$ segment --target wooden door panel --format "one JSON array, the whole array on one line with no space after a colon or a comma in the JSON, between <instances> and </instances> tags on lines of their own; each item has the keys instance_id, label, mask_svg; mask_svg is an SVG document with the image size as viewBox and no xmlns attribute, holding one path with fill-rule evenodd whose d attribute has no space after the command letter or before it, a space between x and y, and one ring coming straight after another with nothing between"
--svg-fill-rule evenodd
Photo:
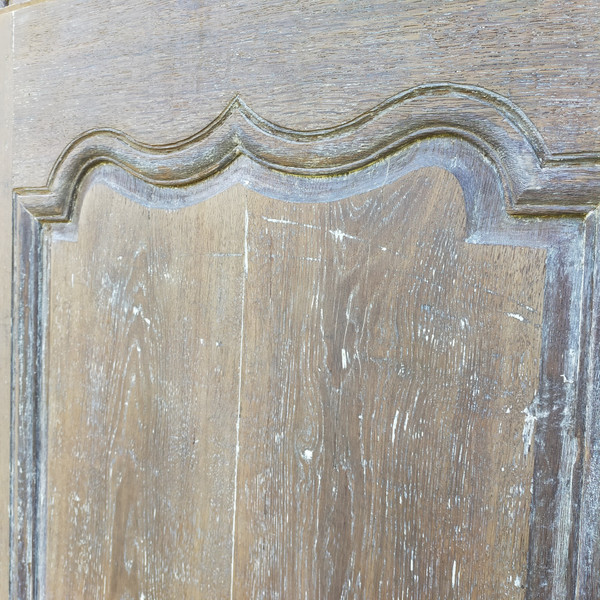
<instances>
[{"instance_id":1,"label":"wooden door panel","mask_svg":"<svg viewBox=\"0 0 600 600\"><path fill-rule=\"evenodd\" d=\"M406 598L522 597L526 571L533 459L527 414L538 392L545 254L544 250L467 244L464 200L457 180L446 171L424 168L374 192L328 204L286 204L252 194L248 206L248 269L245 299L235 569L235 597Z\"/></svg>"},{"instance_id":2,"label":"wooden door panel","mask_svg":"<svg viewBox=\"0 0 600 600\"><path fill-rule=\"evenodd\" d=\"M237 187L200 205L170 212L150 210L97 183L84 195L75 241L64 241L59 230L51 244L47 369L48 373L48 472L47 593L49 598L139 598L143 592L147 598L224 598L229 594L234 500L236 428L238 405L241 304L244 262L244 214Z\"/></svg>"},{"instance_id":3,"label":"wooden door panel","mask_svg":"<svg viewBox=\"0 0 600 600\"><path fill-rule=\"evenodd\" d=\"M110 188L110 176L95 178L81 192L75 221L53 225L47 241L48 271L44 370L47 374L46 557L38 575L48 598L227 598L285 597L444 598L471 596L522 598L526 579L534 460L532 447L540 371L545 249L468 243L465 201L457 179L447 171L431 167L415 171L371 192L328 203L285 202L236 186L194 205L174 210L149 208Z\"/></svg>"},{"instance_id":4,"label":"wooden door panel","mask_svg":"<svg viewBox=\"0 0 600 600\"><path fill-rule=\"evenodd\" d=\"M0 457L6 456L10 428L10 599L53 598L282 598L501 598L595 600L600 596L600 451L598 255L598 203L600 199L598 13L595 0L543 2L338 2L251 2L18 0L0 10L0 189L6 248L12 240L12 329L7 305L0 309L0 396L13 399L0 444ZM10 256L4 251L0 279L7 298Z\"/></svg>"},{"instance_id":5,"label":"wooden door panel","mask_svg":"<svg viewBox=\"0 0 600 600\"><path fill-rule=\"evenodd\" d=\"M516 599L549 586L558 598L574 586L568 557L577 538L580 457L569 429L577 426L580 385L577 352L588 294L589 210L596 167L531 165L532 151L516 112L498 110L468 88L434 85L393 98L368 116L333 130L315 133L281 130L236 100L211 127L180 143L161 147L142 145L117 132L99 130L74 141L57 163L46 188L17 189L14 378L16 404L14 593L16 597L261 597L355 597L502 595ZM482 137L456 105L456 96L493 119ZM561 206L543 187L570 186L576 192ZM451 121L431 128L431 108L443 109Z\"/></svg>"}]
</instances>

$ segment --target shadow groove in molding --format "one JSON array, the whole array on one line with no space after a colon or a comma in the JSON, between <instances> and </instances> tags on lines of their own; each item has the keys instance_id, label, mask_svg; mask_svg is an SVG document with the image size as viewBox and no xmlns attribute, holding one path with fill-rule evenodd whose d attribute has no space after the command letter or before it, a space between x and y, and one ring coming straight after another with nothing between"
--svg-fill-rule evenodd
<instances>
[{"instance_id":1,"label":"shadow groove in molding","mask_svg":"<svg viewBox=\"0 0 600 600\"><path fill-rule=\"evenodd\" d=\"M199 183L227 170L242 156L268 170L295 177L343 178L353 172L407 150L410 157L418 155L420 142L437 137L448 137L475 148L494 166L502 181L506 210L512 214L531 215L585 214L596 208L600 200L600 153L552 154L530 119L513 103L505 97L480 87L449 83L432 83L411 88L392 97L358 117L335 127L309 131L295 131L275 124L258 115L237 95L215 120L197 134L175 143L162 145L143 144L117 130L99 129L85 133L66 148L54 166L46 188L23 188L15 190L16 197L32 215L41 221L62 222L71 220L78 186L89 172L100 165L113 165L138 180L162 188L181 188ZM252 173L240 173L240 180L251 186Z\"/></svg>"},{"instance_id":2,"label":"shadow groove in molding","mask_svg":"<svg viewBox=\"0 0 600 600\"><path fill-rule=\"evenodd\" d=\"M299 132L273 124L256 114L238 97L207 127L183 141L158 146L139 143L120 131L94 129L68 145L54 166L45 188L15 189L13 287L13 342L11 484L14 501L11 505L11 599L40 600L45 597L48 433L47 428L46 367L50 243L55 236L76 236L78 210L86 189L98 177L146 206L173 209L195 203L237 183L288 201L326 202L378 188L416 168L438 166L452 172L462 187L466 211L466 242L551 248L547 255L543 347L539 393L543 406L556 406L563 417L536 423L535 453L551 447L552 453L540 459L546 470L532 480L535 512L529 535L528 599L550 590L553 598L575 598L567 589L569 578L577 575L577 565L570 571L569 555L596 525L595 503L581 517L567 509L580 506L579 474L585 453L573 452L572 438L565 436L563 424L568 409L583 411L586 395L563 374L575 372L579 359L570 349L587 352L588 334L579 318L593 319L593 312L582 309L581 293L592 293L596 215L582 223L580 219L521 219L508 217L506 212L518 215L586 215L600 204L600 154L552 155L530 119L509 100L482 88L446 83L418 86L394 96L359 117L333 128ZM582 369L581 386L593 379ZM592 561L583 554L589 543L578 550L584 560ZM585 242L585 261L580 258Z\"/></svg>"}]
</instances>

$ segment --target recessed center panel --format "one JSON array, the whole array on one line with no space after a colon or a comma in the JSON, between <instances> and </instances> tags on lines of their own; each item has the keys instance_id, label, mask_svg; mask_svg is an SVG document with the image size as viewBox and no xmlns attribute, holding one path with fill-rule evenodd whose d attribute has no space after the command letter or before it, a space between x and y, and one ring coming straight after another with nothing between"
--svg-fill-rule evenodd
<instances>
[{"instance_id":1,"label":"recessed center panel","mask_svg":"<svg viewBox=\"0 0 600 600\"><path fill-rule=\"evenodd\" d=\"M528 406L534 401L538 386L545 251L465 243L465 205L458 183L446 170L422 169L378 190L332 203L284 203L237 186L200 204L174 211L150 210L97 183L82 200L77 242L52 241L47 361L49 414L48 545L49 598L229 598L233 581L233 598L407 598L524 597L533 458Z\"/></svg>"}]
</instances>

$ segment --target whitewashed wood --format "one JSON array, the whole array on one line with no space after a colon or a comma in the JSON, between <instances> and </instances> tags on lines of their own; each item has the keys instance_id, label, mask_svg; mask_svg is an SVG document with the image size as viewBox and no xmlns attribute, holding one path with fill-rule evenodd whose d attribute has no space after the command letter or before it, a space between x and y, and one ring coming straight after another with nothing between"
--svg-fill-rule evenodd
<instances>
[{"instance_id":1,"label":"whitewashed wood","mask_svg":"<svg viewBox=\"0 0 600 600\"><path fill-rule=\"evenodd\" d=\"M527 585L530 594L549 587L553 598L563 599L571 592L575 565L569 560L569 548L577 542L577 509L580 463L577 454L581 434L574 427L581 417L577 373L579 357L573 349L579 343L583 244L582 219L521 220L507 217L504 181L478 148L459 138L445 137L420 138L414 152L409 148L341 178L304 178L266 169L247 159L241 159L225 173L190 186L179 176L191 167L180 155L180 148L194 149L206 133L201 131L198 138L163 148L139 146L129 139L125 144L131 151L108 155L103 143L85 153L83 162L75 160L72 181L80 181L92 163L105 157L123 167L105 166L90 173L84 181L93 181L95 175L102 176L133 199L150 207L179 208L239 181L290 200L307 202L333 200L352 190L376 188L421 166L438 165L455 173L462 186L469 215L469 238L473 243L511 244L549 248L543 363L539 402L532 403L523 418L531 436L535 424L535 451L541 465L533 480L533 516L529 533L531 564ZM17 225L19 237L16 253L20 260L17 305L25 307L24 320L18 310L15 383L20 415L19 438L25 443L19 451L20 470L19 481L19 535L25 542L19 554L19 585L26 597L31 576L42 585L45 560L43 536L28 527L32 522L44 526L46 521L44 500L46 447L43 366L43 334L45 291L48 282L37 222L47 220L47 227L57 220L72 219L73 224L55 226L65 235L73 235L86 187L80 182L78 194L69 186L56 188L58 195L48 190L18 190L17 196L22 217ZM274 129L268 137L252 141L257 161L285 148L290 136L297 142L307 136L304 154L294 156L287 169L293 172L304 167L303 157L312 157L319 137ZM172 177L176 187L158 189L133 177L141 163L140 175L158 173L168 183ZM74 150L66 153L64 161L68 165L80 153ZM324 135L346 137L347 126ZM208 155L208 173L211 160L220 162L220 150ZM36 471L40 475L39 484L27 477ZM108 142L124 139L112 134ZM28 560L33 560L31 573L26 567ZM219 126L226 130L226 121L219 121ZM40 273L42 286L37 290Z\"/></svg>"},{"instance_id":2,"label":"whitewashed wood","mask_svg":"<svg viewBox=\"0 0 600 600\"><path fill-rule=\"evenodd\" d=\"M419 170L380 190L327 205L289 205L252 194L248 204L248 272L245 299L234 597L387 599L524 598L533 458L522 420L537 396L545 250L465 244L466 224L463 196L455 178L440 169Z\"/></svg>"},{"instance_id":3,"label":"whitewashed wood","mask_svg":"<svg viewBox=\"0 0 600 600\"><path fill-rule=\"evenodd\" d=\"M539 132L523 112L508 99L483 88L446 83L420 85L395 95L363 115L337 128L308 132L284 129L260 116L238 96L207 128L180 142L161 146L142 144L125 133L110 129L96 129L84 134L72 142L56 163L45 187L22 190L18 194L27 209L40 218L59 220L68 218L73 204L77 177L86 173L99 161L125 167L132 176L152 185L176 183L178 187L190 186L211 176L242 168L242 157L275 171L324 178L321 193L332 199L370 188L371 178L382 170L388 171L392 163L410 162L411 153L424 154L423 145L443 146L442 138L452 139L457 146L473 147L492 164L501 183L506 210L512 214L587 214L597 205L600 192L600 152L571 157L550 152ZM283 192L284 182L272 182L270 190L283 198L295 200L300 193L300 179ZM189 191L167 199L164 195L148 202L149 206L179 206L185 204L185 195L195 191ZM338 178L364 166L363 183L356 189L356 178ZM457 159L446 166L453 172L457 171ZM156 196L148 189L148 197Z\"/></svg>"},{"instance_id":4,"label":"whitewashed wood","mask_svg":"<svg viewBox=\"0 0 600 600\"><path fill-rule=\"evenodd\" d=\"M597 365L600 354L600 308L598 284L600 280L599 210L587 218L586 234L589 239L585 260L588 264L588 275L584 284L586 291L582 308L585 316L583 324L582 355L580 375L582 382L582 402L585 408L579 424L584 436L583 450L581 490L581 500L578 509L580 516L579 530L578 565L578 577L575 583L577 598L600 598L600 525L590 526L590 523L600 524L600 444L600 403L598 399L598 391L600 387L600 371Z\"/></svg>"},{"instance_id":5,"label":"whitewashed wood","mask_svg":"<svg viewBox=\"0 0 600 600\"><path fill-rule=\"evenodd\" d=\"M244 597L247 589L274 595L319 589L326 597L335 597L343 585L345 554L334 561L336 568L329 576L324 571L315 588L306 577L313 557L312 545L324 543L332 536L346 541L342 546L362 548L355 573L367 598L377 594L375 581L393 587L395 569L407 576L408 557L397 549L398 539L372 532L385 550L384 557L372 557L364 545L369 537L368 498L372 493L374 519L382 518L382 476L397 495L398 463L388 471L388 443L392 435L406 455L401 464L423 464L423 490L411 490L396 522L405 523L413 531L429 501L446 515L431 478L427 443L454 409L441 408L424 442L417 434L413 447L396 425L393 407L387 400L398 382L394 378L412 375L393 374L389 387L382 384L381 428L366 424L367 438L355 437L355 428L328 414L322 415L327 430L320 433L302 419L304 392L309 389L297 377L319 380L319 368L331 370L318 395L341 387L341 381L360 390L361 378L355 372L361 357L351 351L345 359L354 363L354 376L343 373L349 368L338 353L320 367L319 360L305 362L296 355L306 345L318 344L318 330L304 332L306 344L302 345L302 331L293 330L307 305L310 286L304 280L319 272L319 257L309 252L335 248L332 261L325 257L334 273L325 279L323 290L315 292L319 305L325 306L330 331L332 320L344 319L345 278L358 274L370 257L362 238L376 236L373 268L391 253L399 259L397 288L376 277L357 293L357 303L369 298L369 290L378 290L385 303L414 276L428 281L438 266L444 274L441 281L451 276L446 270L461 263L469 283L465 288L458 284L452 295L458 307L463 305L462 293L473 288L468 297L484 311L461 313L462 317L483 319L483 324L474 323L468 327L487 327L498 311L508 343L530 345L521 358L525 366L509 360L508 372L491 363L486 376L498 376L511 394L482 415L472 414L474 430L485 430L483 437L469 429L469 436L482 455L497 455L485 465L469 460L468 467L478 471L468 485L479 489L473 501L477 506L471 524L465 512L468 532L489 530L496 554L494 555L495 579L487 572L483 583L459 565L486 559L486 549L478 549L466 541L455 557L430 538L424 546L418 536L410 539L420 545L412 558L422 577L430 568L428 555L438 555L437 588L448 595L461 582L472 592L501 587L506 597L522 598L528 531L529 484L533 462L521 425L528 422L522 413L534 403L544 251L460 244L467 258L457 262L456 242L466 235L464 201L457 183L446 171L416 172L393 186L332 204L289 204L238 189L177 213L141 207L105 188L95 188L78 198L83 210L77 228L78 242L61 241L75 234L75 228L57 226L53 244L47 346L49 433L47 589L49 598L76 597L118 598L127 592L135 596L186 594L198 598L211 575L220 575L219 587L211 589L215 597L226 597L230 587L217 565L232 564L239 578L234 582L234 598ZM232 466L236 454L240 460L236 529L229 525L238 549L231 564L228 549L215 542L214 533L221 525L208 518L202 536L212 540L214 570L208 571L195 563L203 553L184 553L171 569L177 575L162 581L170 560L181 549L170 546L175 538L187 549L194 529L193 511L206 511L206 497L190 493L183 473L182 488L178 484L156 493L161 481L166 485L181 469L175 465L181 459L193 473L202 461L190 445L190 462L185 445L171 456L175 463L155 481L150 470L161 467L160 448L169 447L161 436L153 440L145 420L156 408L143 404L161 388L160 380L187 381L187 374L200 383L210 378L209 388L219 394L229 389L229 411L236 412L238 375L232 363L215 380L201 368L196 372L159 359L180 354L181 334L177 322L168 317L185 309L163 286L161 276L170 271L169 262L186 264L185 272L174 269L173 284L201 289L204 280L222 276L216 263L205 270L203 248L217 249L212 238L228 240L238 246L224 248L214 260L234 260L239 273L246 271L246 286L223 272L219 294L236 287L239 310L246 305L244 320L232 310L227 329L243 336L241 363L227 339L228 354L236 365L243 365L239 451L232 444L219 450L220 458ZM302 511L274 507L271 516L277 524L287 516L301 531L299 546L285 542L273 547L282 557L272 564L269 549L264 561L259 560L262 577L248 577L248 568L256 564L257 548L269 548L270 534L254 535L269 520L262 503L274 495L273 485L285 495L302 503L302 491L310 479L310 469L295 493L293 461L324 460L327 478L336 478L336 468L330 472L331 434L349 447L349 467L358 486L356 458L364 442L381 474L365 485L365 498L351 503L347 494L335 502L342 515L349 510L366 526L366 538L354 537L352 522L336 521L315 531L300 515L310 514L310 499ZM289 477L261 479L267 491L256 499L247 492L254 487L253 468L260 467L264 449L277 449L285 438L293 445L283 463L289 466ZM370 324L363 332L368 346L362 347L357 337L358 318L351 319L355 349L365 362L386 357L386 341L393 329ZM284 438L277 440L279 428L269 416L281 403L280 394L263 393L261 373L292 394L294 389L301 395L288 408L297 417L284 426ZM173 421L171 432L191 424L180 418L194 409L194 402L181 404L175 396L158 412ZM196 311L190 322L190 344L214 320L220 309ZM292 339L280 339L287 326L272 328L268 313L284 299L282 313L289 315ZM231 442L236 430L235 419L213 423L215 431L210 434ZM409 417L424 427L423 417L436 405L425 402L412 408ZM303 569L296 570L300 583L283 579L294 565L287 557L302 553ZM156 519L150 514L158 501L171 493L175 496ZM486 316L477 288L488 287L492 311ZM423 368L428 364L427 353L433 348L415 343ZM440 244L441 256L422 262L431 244ZM379 370L365 366L370 386L378 386ZM232 479L219 507L227 513L227 495L233 503ZM325 485L315 506L327 506L329 492ZM511 282L516 263L526 286ZM483 338L477 344L484 360L491 354ZM471 280L477 257L484 257L477 272L484 278ZM174 534L169 526L159 535L161 526L175 524L183 529ZM422 593L418 584L401 588L408 592ZM327 338L325 345L339 350L338 343ZM531 312L530 319L518 318L523 309ZM443 307L445 294L431 301ZM262 280L271 265L275 276ZM501 490L490 506L496 483ZM148 535L154 551L148 560ZM476 352L467 362L480 364ZM425 218L424 232L414 225ZM167 334L163 323L171 323L173 331ZM326 220L305 222L312 215ZM338 281L330 291L325 281ZM485 448L494 439L494 453ZM435 291L437 282L423 283ZM165 251L171 260L157 259ZM443 368L434 367L443 381ZM438 209L447 217L437 221ZM397 228L410 227L404 236ZM246 225L239 216L246 210ZM230 214L233 222L220 222ZM516 368L523 381L513 377ZM227 394L219 400L226 407Z\"/></svg>"},{"instance_id":6,"label":"whitewashed wood","mask_svg":"<svg viewBox=\"0 0 600 600\"><path fill-rule=\"evenodd\" d=\"M236 187L204 203L177 211L151 211L99 184L85 195L76 242L56 240L52 245L47 356L48 382L48 492L46 590L48 599L85 598L100 600L130 598L226 598L230 591L238 401L243 273L245 189Z\"/></svg>"},{"instance_id":7,"label":"whitewashed wood","mask_svg":"<svg viewBox=\"0 0 600 600\"><path fill-rule=\"evenodd\" d=\"M599 149L598 104L595 83L598 79L598 13L596 1L543 3L434 3L417 1L400 11L388 1L368 6L355 3L327 2L254 6L238 2L202 4L193 0L111 3L92 3L81 0L36 1L8 9L15 17L18 92L14 171L18 186L44 185L50 168L64 147L84 130L112 125L152 144L181 139L211 121L238 91L261 114L289 127L305 128L333 125L371 108L375 103L413 84L449 79L485 86L516 101L536 123L553 151L576 152ZM565 439L571 445L574 461L580 452L585 455L585 488L592 497L584 512L598 525L597 505L593 502L598 470L591 458L597 445L593 427L598 402L594 387L588 392L587 429L583 430L585 410L564 411ZM598 531L581 531L586 542L580 553L591 564L598 564ZM575 373L563 371L556 360L552 384L558 390L563 375L565 394ZM592 568L579 584L584 598L599 587ZM557 520L567 547L573 507L562 504L566 518ZM561 486L579 485L568 469L561 474ZM561 333L549 332L555 342L561 342ZM577 269L573 263L564 262L565 270ZM565 285L561 278L550 285Z\"/></svg>"}]
</instances>

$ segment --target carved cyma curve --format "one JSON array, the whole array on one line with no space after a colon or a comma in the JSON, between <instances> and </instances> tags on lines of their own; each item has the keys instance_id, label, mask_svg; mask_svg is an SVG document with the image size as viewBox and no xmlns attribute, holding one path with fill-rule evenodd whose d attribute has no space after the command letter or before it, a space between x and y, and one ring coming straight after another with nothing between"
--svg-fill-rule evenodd
<instances>
[{"instance_id":1,"label":"carved cyma curve","mask_svg":"<svg viewBox=\"0 0 600 600\"><path fill-rule=\"evenodd\" d=\"M137 181L162 188L185 188L231 169L238 159L281 176L342 179L355 171L404 152L405 164L416 159L425 140L448 138L476 149L484 159L493 165L501 181L507 211L517 214L561 214L586 213L597 206L600 189L600 153L551 154L538 131L525 114L508 99L480 87L448 83L433 83L412 88L392 97L360 116L339 126L311 131L297 131L281 127L259 116L239 96L210 124L198 133L182 141L164 145L141 144L118 130L98 129L84 134L65 149L53 169L46 188L16 189L17 197L32 215L41 220L63 222L71 219L79 185L90 171L100 165L111 165ZM259 176L249 167L236 174L239 180L251 186Z\"/></svg>"},{"instance_id":2,"label":"carved cyma curve","mask_svg":"<svg viewBox=\"0 0 600 600\"><path fill-rule=\"evenodd\" d=\"M580 317L584 315L582 295L593 292L584 269L594 268L591 257L581 261L584 227L592 228L594 217L584 224L578 219L512 219L505 214L585 214L596 208L600 199L600 154L559 155L550 153L535 126L512 102L492 92L474 86L440 83L420 86L398 94L351 121L335 127L311 131L295 131L278 126L257 115L238 97L206 128L185 140L161 146L142 144L115 130L90 130L67 147L54 166L45 188L17 189L15 219L13 391L16 424L13 445L13 487L18 511L13 520L12 580L13 598L43 598L45 575L46 458L47 446L44 350L48 312L49 250L47 229L39 223L53 223L52 234L76 227L77 215L86 187L98 175L137 200L151 207L175 208L196 202L238 182L283 200L328 201L377 188L415 168L439 165L454 174L462 187L466 206L468 241L551 248L547 260L548 283L544 301L543 374L539 395L545 405L556 405L565 416L577 404L579 391L573 382L579 359L571 350L582 347ZM534 591L551 580L556 598L567 598L568 554L578 541L578 517L566 515L579 491L576 484L559 487L559 474L574 473L576 457L558 419L547 425L536 424L536 433L553 453L544 458L547 476L534 480L535 514L530 535L530 572L528 583ZM592 257L593 236L586 235L587 256Z\"/></svg>"}]
</instances>

